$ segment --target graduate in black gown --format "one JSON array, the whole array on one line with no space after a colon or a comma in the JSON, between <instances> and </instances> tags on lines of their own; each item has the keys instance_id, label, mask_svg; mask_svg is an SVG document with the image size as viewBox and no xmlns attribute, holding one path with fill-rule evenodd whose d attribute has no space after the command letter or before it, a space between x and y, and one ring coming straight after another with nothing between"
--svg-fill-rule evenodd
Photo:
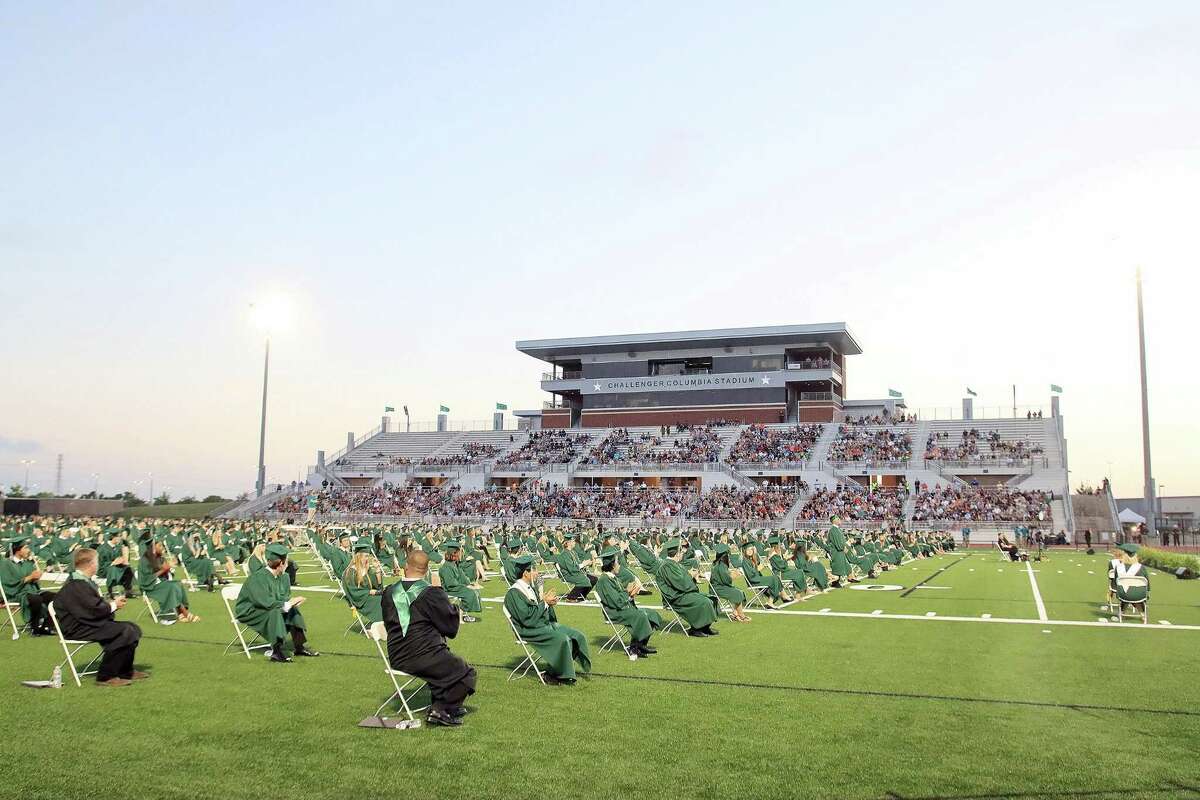
<instances>
[{"instance_id":1,"label":"graduate in black gown","mask_svg":"<svg viewBox=\"0 0 1200 800\"><path fill-rule=\"evenodd\" d=\"M96 678L98 685L119 687L128 685L133 681L148 678L149 674L134 669L134 657L141 634L140 628L133 622L115 622L112 615L126 603L124 596L109 602L103 598L92 579L98 568L97 551L87 548L79 548L73 554L74 570L52 601L64 638L91 641L101 643L104 653Z\"/></svg>"},{"instance_id":2,"label":"graduate in black gown","mask_svg":"<svg viewBox=\"0 0 1200 800\"><path fill-rule=\"evenodd\" d=\"M428 570L429 558L424 551L415 550L407 558L402 579L384 591L382 602L383 620L387 630L388 658L392 668L424 680L430 688L432 703L427 720L429 724L448 726L461 725L466 711L462 702L475 691L476 671L450 650L445 640L457 636L462 612L451 603L436 573Z\"/></svg>"}]
</instances>

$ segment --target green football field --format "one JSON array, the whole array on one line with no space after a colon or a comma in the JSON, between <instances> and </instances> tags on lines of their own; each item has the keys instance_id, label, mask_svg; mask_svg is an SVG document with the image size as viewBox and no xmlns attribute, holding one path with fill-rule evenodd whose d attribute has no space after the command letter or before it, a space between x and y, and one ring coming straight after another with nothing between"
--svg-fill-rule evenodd
<instances>
[{"instance_id":1,"label":"green football field","mask_svg":"<svg viewBox=\"0 0 1200 800\"><path fill-rule=\"evenodd\" d=\"M6 732L5 798L303 797L560 798L626 797L719 798L1200 798L1200 674L1200 584L1153 573L1150 624L1110 622L1101 610L1107 558L1054 550L1040 564L1009 564L982 550L911 562L870 582L876 588L834 590L775 612L756 612L748 625L721 621L716 639L656 635L657 656L630 663L621 653L597 653L607 633L596 606L559 606L560 621L586 631L593 644L594 672L574 686L541 686L534 677L506 680L521 656L496 602L486 602L482 623L464 626L453 647L479 670L478 690L463 728L402 731L358 728L391 690L373 643L361 636L342 636L351 616L306 554L298 555L310 641L324 656L281 666L222 652L233 633L218 594L192 594L198 625L144 626L138 661L154 677L128 688L26 689L20 680L47 678L62 652L53 639L0 640L0 673L6 678L1 716ZM492 579L482 595L498 600L504 584ZM131 619L143 608L139 599L121 613Z\"/></svg>"}]
</instances>

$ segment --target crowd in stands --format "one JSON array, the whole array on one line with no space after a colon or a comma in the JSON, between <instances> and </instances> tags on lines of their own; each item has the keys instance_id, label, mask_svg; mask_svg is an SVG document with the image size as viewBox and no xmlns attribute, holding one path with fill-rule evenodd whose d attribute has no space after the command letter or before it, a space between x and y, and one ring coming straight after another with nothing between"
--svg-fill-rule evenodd
<instances>
[{"instance_id":1,"label":"crowd in stands","mask_svg":"<svg viewBox=\"0 0 1200 800\"><path fill-rule=\"evenodd\" d=\"M852 521L862 520L897 519L903 515L903 508L907 493L904 487L892 488L875 488L866 490L839 485L834 489L823 489L813 493L804 504L797 516L797 521L827 521L833 514Z\"/></svg>"},{"instance_id":2,"label":"crowd in stands","mask_svg":"<svg viewBox=\"0 0 1200 800\"><path fill-rule=\"evenodd\" d=\"M414 516L431 513L447 498L454 496L455 488L446 493L435 488L419 486L405 486L399 487L386 484L378 487L361 488L327 487L317 493L317 513L373 514L405 516ZM307 494L297 493L281 498L271 505L270 510L286 514L307 514Z\"/></svg>"},{"instance_id":3,"label":"crowd in stands","mask_svg":"<svg viewBox=\"0 0 1200 800\"><path fill-rule=\"evenodd\" d=\"M502 457L495 462L496 467L501 467L529 463L540 465L568 463L574 460L591 438L591 434L571 434L564 430L555 430L532 431L527 442L516 450Z\"/></svg>"},{"instance_id":4,"label":"crowd in stands","mask_svg":"<svg viewBox=\"0 0 1200 800\"><path fill-rule=\"evenodd\" d=\"M823 428L821 424L791 426L787 428L768 428L763 425L751 425L744 429L731 451L728 460L735 463L799 462L806 458L821 435Z\"/></svg>"},{"instance_id":5,"label":"crowd in stands","mask_svg":"<svg viewBox=\"0 0 1200 800\"><path fill-rule=\"evenodd\" d=\"M626 428L616 428L611 431L588 455L580 464L591 466L606 465L622 463L643 463L650 460L650 455L662 442L661 437L645 432L635 436ZM666 430L664 425L660 430Z\"/></svg>"},{"instance_id":6,"label":"crowd in stands","mask_svg":"<svg viewBox=\"0 0 1200 800\"><path fill-rule=\"evenodd\" d=\"M1100 487L1093 487L1082 483L1076 492L1081 495L1105 495L1109 490L1109 478L1103 478Z\"/></svg>"},{"instance_id":7,"label":"crowd in stands","mask_svg":"<svg viewBox=\"0 0 1200 800\"><path fill-rule=\"evenodd\" d=\"M666 489L651 487L639 482L626 482L611 488L571 488L534 480L515 489L490 489L459 494L448 500L438 513L462 516L522 516L559 518L672 517L695 505L697 494L693 489Z\"/></svg>"},{"instance_id":8,"label":"crowd in stands","mask_svg":"<svg viewBox=\"0 0 1200 800\"><path fill-rule=\"evenodd\" d=\"M501 452L501 448L491 444L476 442L469 442L463 445L460 453L441 456L431 456L423 458L420 463L426 466L448 466L474 464L493 457Z\"/></svg>"},{"instance_id":9,"label":"crowd in stands","mask_svg":"<svg viewBox=\"0 0 1200 800\"><path fill-rule=\"evenodd\" d=\"M830 446L828 459L832 461L908 461L912 454L911 434L876 428L858 428L844 424L839 426L838 437Z\"/></svg>"},{"instance_id":10,"label":"crowd in stands","mask_svg":"<svg viewBox=\"0 0 1200 800\"><path fill-rule=\"evenodd\" d=\"M973 428L968 430L963 430L958 440L951 442L950 433L946 431L931 433L926 442L925 458L930 460L953 461L972 461L1010 459L1023 460L1044 452L1043 448L1026 440L1011 441L1002 439L996 430L984 435L977 429ZM984 454L980 449L981 436L989 451Z\"/></svg>"},{"instance_id":11,"label":"crowd in stands","mask_svg":"<svg viewBox=\"0 0 1200 800\"><path fill-rule=\"evenodd\" d=\"M1016 491L1004 489L989 489L971 490L947 487L919 494L915 500L913 521L958 520L985 522L1049 521L1052 517L1050 503L1052 493L1040 491Z\"/></svg>"},{"instance_id":12,"label":"crowd in stands","mask_svg":"<svg viewBox=\"0 0 1200 800\"><path fill-rule=\"evenodd\" d=\"M748 519L777 520L785 516L797 499L798 492L806 490L808 485L801 483L795 484L766 485L753 490L739 490L732 487L717 487L702 496L694 513L695 517L702 519Z\"/></svg>"},{"instance_id":13,"label":"crowd in stands","mask_svg":"<svg viewBox=\"0 0 1200 800\"><path fill-rule=\"evenodd\" d=\"M915 423L919 420L916 415L907 415L891 416L885 409L883 413L874 415L862 415L858 417L846 417L843 421L843 425L860 425L881 426Z\"/></svg>"}]
</instances>

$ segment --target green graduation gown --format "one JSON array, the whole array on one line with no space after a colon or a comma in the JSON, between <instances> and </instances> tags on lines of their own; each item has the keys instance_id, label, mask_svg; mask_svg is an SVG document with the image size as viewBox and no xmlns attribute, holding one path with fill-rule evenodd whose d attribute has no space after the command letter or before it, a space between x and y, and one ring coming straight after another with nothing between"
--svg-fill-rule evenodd
<instances>
[{"instance_id":1,"label":"green graduation gown","mask_svg":"<svg viewBox=\"0 0 1200 800\"><path fill-rule=\"evenodd\" d=\"M465 611L477 613L482 611L480 591L469 586L470 581L456 562L449 560L445 560L438 570L442 586L449 596L459 598Z\"/></svg>"},{"instance_id":2,"label":"green graduation gown","mask_svg":"<svg viewBox=\"0 0 1200 800\"><path fill-rule=\"evenodd\" d=\"M700 593L697 585L683 565L667 557L660 562L656 576L656 581L664 598L671 606L693 629L706 627L716 621L717 614L714 602Z\"/></svg>"},{"instance_id":3,"label":"green graduation gown","mask_svg":"<svg viewBox=\"0 0 1200 800\"><path fill-rule=\"evenodd\" d=\"M286 649L292 649L292 643L286 632L291 626L306 631L306 624L298 608L294 607L285 612L282 607L290 598L291 585L285 570L277 576L268 569L260 569L250 575L239 592L235 607L235 615L238 620L260 634L267 643L274 644L282 643Z\"/></svg>"},{"instance_id":4,"label":"green graduation gown","mask_svg":"<svg viewBox=\"0 0 1200 800\"><path fill-rule=\"evenodd\" d=\"M154 572L146 553L142 555L137 573L139 589L157 603L161 612L175 612L179 607L188 608L189 604L186 590L181 582L171 578L161 579Z\"/></svg>"},{"instance_id":5,"label":"green graduation gown","mask_svg":"<svg viewBox=\"0 0 1200 800\"><path fill-rule=\"evenodd\" d=\"M368 627L372 623L383 621L382 606L382 594L384 586L381 574L373 566L368 569L361 585L359 585L357 574L353 568L348 568L344 574L342 581L348 602L367 620Z\"/></svg>"},{"instance_id":6,"label":"green graduation gown","mask_svg":"<svg viewBox=\"0 0 1200 800\"><path fill-rule=\"evenodd\" d=\"M530 589L536 599L532 600L520 588L530 588L519 582L507 590L504 603L521 638L536 650L548 663L550 672L560 678L570 680L575 678L574 660L579 662L581 672L586 673L591 669L590 652L586 636L578 630L559 624L553 607L546 605L535 590Z\"/></svg>"},{"instance_id":7,"label":"green graduation gown","mask_svg":"<svg viewBox=\"0 0 1200 800\"><path fill-rule=\"evenodd\" d=\"M827 535L828 549L830 557L830 567L832 572L840 578L846 578L850 573L850 564L846 554L846 538L838 526L832 526L829 530Z\"/></svg>"},{"instance_id":8,"label":"green graduation gown","mask_svg":"<svg viewBox=\"0 0 1200 800\"><path fill-rule=\"evenodd\" d=\"M634 641L644 642L649 639L652 629L659 629L662 624L661 616L654 610L640 608L633 601L626 590L619 584L619 579L611 573L602 573L597 582L595 590L602 604L611 620L628 628Z\"/></svg>"},{"instance_id":9,"label":"green graduation gown","mask_svg":"<svg viewBox=\"0 0 1200 800\"><path fill-rule=\"evenodd\" d=\"M733 584L730 567L720 560L714 563L710 578L710 587L713 593L735 607L742 606L745 602L745 594Z\"/></svg>"}]
</instances>

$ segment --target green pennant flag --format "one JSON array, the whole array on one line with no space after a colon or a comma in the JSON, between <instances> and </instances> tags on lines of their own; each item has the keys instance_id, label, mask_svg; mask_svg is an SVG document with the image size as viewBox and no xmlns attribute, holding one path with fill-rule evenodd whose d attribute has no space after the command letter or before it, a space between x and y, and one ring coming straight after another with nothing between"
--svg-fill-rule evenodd
<instances>
[{"instance_id":1,"label":"green pennant flag","mask_svg":"<svg viewBox=\"0 0 1200 800\"><path fill-rule=\"evenodd\" d=\"M889 397L896 398L901 398L903 397L902 393L896 390L889 388L888 393Z\"/></svg>"},{"instance_id":2,"label":"green pennant flag","mask_svg":"<svg viewBox=\"0 0 1200 800\"><path fill-rule=\"evenodd\" d=\"M508 410L507 404L496 402L496 411L504 411Z\"/></svg>"},{"instance_id":3,"label":"green pennant flag","mask_svg":"<svg viewBox=\"0 0 1200 800\"><path fill-rule=\"evenodd\" d=\"M971 396L977 396L977 393L974 391L969 387L967 387L966 390L967 394Z\"/></svg>"},{"instance_id":4,"label":"green pennant flag","mask_svg":"<svg viewBox=\"0 0 1200 800\"><path fill-rule=\"evenodd\" d=\"M395 408L391 406L385 406L385 413L394 412Z\"/></svg>"},{"instance_id":5,"label":"green pennant flag","mask_svg":"<svg viewBox=\"0 0 1200 800\"><path fill-rule=\"evenodd\" d=\"M1051 384L1050 387L1051 392L1058 393L1062 393L1063 391L1062 387L1056 384Z\"/></svg>"},{"instance_id":6,"label":"green pennant flag","mask_svg":"<svg viewBox=\"0 0 1200 800\"><path fill-rule=\"evenodd\" d=\"M442 413L449 413L450 409L446 406L444 405L440 405L439 408L439 412Z\"/></svg>"}]
</instances>

